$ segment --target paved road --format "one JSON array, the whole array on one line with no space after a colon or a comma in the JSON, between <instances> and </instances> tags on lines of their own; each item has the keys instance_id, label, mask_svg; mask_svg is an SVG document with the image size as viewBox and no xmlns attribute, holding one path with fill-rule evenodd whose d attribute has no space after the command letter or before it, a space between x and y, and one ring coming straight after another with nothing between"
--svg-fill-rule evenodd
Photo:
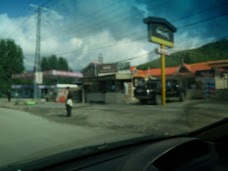
<instances>
[{"instance_id":1,"label":"paved road","mask_svg":"<svg viewBox=\"0 0 228 171\"><path fill-rule=\"evenodd\" d=\"M128 133L120 132L113 130L98 128L91 128L80 126L63 124L59 123L53 122L44 118L33 115L26 112L10 109L6 109L0 108L0 138L1 136L0 144L0 166L4 165L21 160L39 157L45 155L54 153L62 151L64 149L69 149L75 147L81 147L89 145L97 144L101 144L105 142L116 141L121 139L139 136L139 134Z\"/></svg>"}]
</instances>

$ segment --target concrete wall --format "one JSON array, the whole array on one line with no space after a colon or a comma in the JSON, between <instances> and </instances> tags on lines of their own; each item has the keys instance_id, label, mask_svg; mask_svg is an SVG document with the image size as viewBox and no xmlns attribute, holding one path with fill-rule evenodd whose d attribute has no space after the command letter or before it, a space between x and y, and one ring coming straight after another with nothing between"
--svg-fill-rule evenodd
<instances>
[{"instance_id":1,"label":"concrete wall","mask_svg":"<svg viewBox=\"0 0 228 171\"><path fill-rule=\"evenodd\" d=\"M187 89L186 94L186 99L200 99L204 98L203 93L202 95L202 90L196 89Z\"/></svg>"},{"instance_id":2,"label":"concrete wall","mask_svg":"<svg viewBox=\"0 0 228 171\"><path fill-rule=\"evenodd\" d=\"M89 103L105 103L105 94L103 93L87 93L86 98L86 102Z\"/></svg>"},{"instance_id":3,"label":"concrete wall","mask_svg":"<svg viewBox=\"0 0 228 171\"><path fill-rule=\"evenodd\" d=\"M111 92L109 93L105 93L105 103L110 104L124 104L125 103L124 99L125 95L122 93L118 93L112 92L114 93Z\"/></svg>"},{"instance_id":4,"label":"concrete wall","mask_svg":"<svg viewBox=\"0 0 228 171\"><path fill-rule=\"evenodd\" d=\"M216 76L215 79L216 85L216 89L227 89L228 87L228 78L222 77L222 78L218 76Z\"/></svg>"},{"instance_id":5,"label":"concrete wall","mask_svg":"<svg viewBox=\"0 0 228 171\"><path fill-rule=\"evenodd\" d=\"M216 98L223 100L228 100L228 89L220 89L216 90Z\"/></svg>"}]
</instances>

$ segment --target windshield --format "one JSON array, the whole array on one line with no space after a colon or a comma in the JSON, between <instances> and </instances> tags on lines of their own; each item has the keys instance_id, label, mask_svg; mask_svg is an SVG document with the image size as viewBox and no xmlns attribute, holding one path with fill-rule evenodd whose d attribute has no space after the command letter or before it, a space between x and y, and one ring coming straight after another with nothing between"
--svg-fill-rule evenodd
<instances>
[{"instance_id":1,"label":"windshield","mask_svg":"<svg viewBox=\"0 0 228 171\"><path fill-rule=\"evenodd\" d=\"M168 0L65 0L14 0L0 0L0 123L1 127L0 132L1 137L0 146L0 166L27 161L55 154L71 149L78 149L94 145L107 144L138 137L150 136L156 138L190 132L211 124L227 117L228 83L228 17L227 13L228 3L224 0Z\"/></svg>"}]
</instances>

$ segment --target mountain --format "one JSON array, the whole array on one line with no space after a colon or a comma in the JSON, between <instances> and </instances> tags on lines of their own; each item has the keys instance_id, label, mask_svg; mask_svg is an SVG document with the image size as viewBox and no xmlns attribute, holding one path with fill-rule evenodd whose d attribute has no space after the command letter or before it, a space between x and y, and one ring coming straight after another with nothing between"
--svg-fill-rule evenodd
<instances>
[{"instance_id":1,"label":"mountain","mask_svg":"<svg viewBox=\"0 0 228 171\"><path fill-rule=\"evenodd\" d=\"M195 49L181 51L173 53L169 56L166 57L166 67L178 66L179 65L183 62L188 64L217 60L228 59L228 39L222 39L222 40L207 44ZM150 68L160 68L160 58L158 58L154 60L141 65L137 66L138 69L140 69L144 70Z\"/></svg>"}]
</instances>

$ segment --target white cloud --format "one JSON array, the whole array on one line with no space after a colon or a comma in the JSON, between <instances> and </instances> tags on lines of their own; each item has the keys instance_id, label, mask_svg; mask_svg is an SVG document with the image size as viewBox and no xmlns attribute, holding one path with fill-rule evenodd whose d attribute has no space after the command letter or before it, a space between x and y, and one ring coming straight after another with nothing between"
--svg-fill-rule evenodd
<instances>
[{"instance_id":1,"label":"white cloud","mask_svg":"<svg viewBox=\"0 0 228 171\"><path fill-rule=\"evenodd\" d=\"M81 38L70 36L66 33L55 27L64 24L64 18L57 15L50 15L44 14L42 19L41 36L41 56L45 56L55 54L58 56L62 56L67 58L69 62L71 68L75 70L79 70L86 66L90 62L98 60L98 56L101 52L103 55L103 61L107 63L115 62L125 60L133 57L142 56L131 60L131 65L136 65L144 63L151 59L147 54L151 48L151 44L144 40L142 41L132 41L127 38L120 40L116 40L111 33L107 30L103 30L96 34L91 35L87 37ZM31 69L32 64L34 61L34 57L36 44L36 15L28 17L18 19L14 19L10 18L6 15L0 15L2 23L2 27L0 27L0 33L2 33L1 37L6 38L8 34L9 37L15 40L22 48L26 57L25 64L27 68ZM45 21L52 21L52 17L55 23ZM150 45L150 48L146 47ZM57 16L57 19L54 17Z\"/></svg>"},{"instance_id":2,"label":"white cloud","mask_svg":"<svg viewBox=\"0 0 228 171\"><path fill-rule=\"evenodd\" d=\"M6 14L0 14L1 27L0 28L0 38L10 38L15 40L16 44L20 45L23 50L25 58L25 67L31 69L31 64L34 60L36 41L36 14L28 17L15 18L11 18ZM41 56L53 54L57 51L65 51L70 49L68 48L75 48L75 44L72 43L72 40L64 40L61 34L57 34L59 30L56 29L56 25L61 26L64 18L59 15L55 12L51 12L50 14L46 13L42 15L41 30ZM48 23L45 21L51 21L54 23ZM80 43L79 39L78 41L79 45ZM72 39L75 40L77 39Z\"/></svg>"},{"instance_id":3,"label":"white cloud","mask_svg":"<svg viewBox=\"0 0 228 171\"><path fill-rule=\"evenodd\" d=\"M192 36L191 33L190 33L186 31L187 32L183 32L179 34L174 35L175 37L175 46L172 50L171 48L171 52L184 50L189 49L194 49L199 47L205 44L213 41L214 39L213 37L203 38L202 38L199 36Z\"/></svg>"},{"instance_id":4,"label":"white cloud","mask_svg":"<svg viewBox=\"0 0 228 171\"><path fill-rule=\"evenodd\" d=\"M46 11L42 13L41 34L41 56L45 56L55 54L58 56L66 57L70 65L73 70L79 70L88 65L90 62L98 60L98 55L102 53L104 62L107 63L115 62L129 59L133 57L139 57L131 60L131 65L138 65L147 62L157 56L153 54L146 54L158 47L159 46L148 42L146 39L144 40L133 41L128 38L116 39L114 35L113 30L118 34L127 35L127 30L124 30L120 24L127 25L127 22L122 22L115 26L111 33L109 28L99 30L91 34L91 30L88 34L88 28L83 33L83 24L86 24L82 22L77 22L82 24L76 24L72 21L71 27L65 27L70 25L65 23L70 21L55 11ZM34 57L36 44L36 14L27 17L15 18L11 18L6 14L0 14L1 27L0 28L0 38L7 38L9 37L15 40L16 43L22 47L26 58L25 63L27 68L31 68L34 61ZM195 48L200 46L212 40L212 38L203 39L200 37L190 35L188 32L182 32L180 33L175 33L175 48L170 50L172 51ZM142 11L146 17L147 14L146 6L140 5L138 8ZM145 36L147 35L146 30L146 25L135 26L141 30L143 28L142 32L145 32ZM75 34L80 34L80 32L85 34L75 36ZM130 36L138 36L133 34ZM131 33L132 29L128 32ZM74 28L79 25L79 27Z\"/></svg>"},{"instance_id":5,"label":"white cloud","mask_svg":"<svg viewBox=\"0 0 228 171\"><path fill-rule=\"evenodd\" d=\"M114 39L110 32L106 30L101 32L97 34L87 38L83 41L83 45L81 47L81 51L78 52L80 53L75 52L76 56L77 57L72 60L71 64L80 68L87 66L87 64L94 61L98 61L98 58L99 54L102 54L104 63L110 63L130 59L130 58L139 56L139 57L131 60L131 64L133 65L137 65L148 61L148 55L145 55L150 51L145 49L145 43L147 43L148 42L136 41L131 41L130 39L126 39L118 40Z\"/></svg>"},{"instance_id":6,"label":"white cloud","mask_svg":"<svg viewBox=\"0 0 228 171\"><path fill-rule=\"evenodd\" d=\"M82 40L78 38L72 38L70 41L72 47L76 48L80 48L82 45Z\"/></svg>"},{"instance_id":7,"label":"white cloud","mask_svg":"<svg viewBox=\"0 0 228 171\"><path fill-rule=\"evenodd\" d=\"M35 53L35 36L34 34L35 30L35 26L34 28L35 21L33 16L29 17L21 18L17 18L15 19L11 18L6 14L1 14L0 17L1 24L0 31L0 37L3 38L7 38L14 39L16 44L20 45L23 50L24 54L24 55L26 58L25 63L27 68L31 68L31 61L35 60L33 59L31 59L31 55L34 55Z\"/></svg>"}]
</instances>

